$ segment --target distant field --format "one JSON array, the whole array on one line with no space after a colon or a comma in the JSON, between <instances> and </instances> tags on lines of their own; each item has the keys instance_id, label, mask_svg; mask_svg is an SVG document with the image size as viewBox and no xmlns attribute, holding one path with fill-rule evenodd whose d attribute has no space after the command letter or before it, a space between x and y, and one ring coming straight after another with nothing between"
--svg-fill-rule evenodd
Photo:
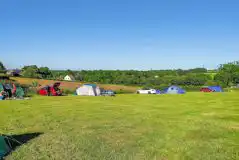
<instances>
[{"instance_id":1,"label":"distant field","mask_svg":"<svg viewBox=\"0 0 239 160\"><path fill-rule=\"evenodd\" d=\"M239 93L236 92L232 93L190 93L183 95L119 95L115 97L83 97L77 96L55 97L35 97L31 100L23 101L0 101L0 132L7 134L24 134L34 132L42 132L43 134L20 147L9 156L6 160L34 160L38 159L47 160L70 160L83 159L88 160L92 159L99 160L120 160L128 159L137 160L141 159L154 160L187 160L185 159L210 160L214 159L221 160L234 160L239 159Z\"/></svg>"},{"instance_id":2,"label":"distant field","mask_svg":"<svg viewBox=\"0 0 239 160\"><path fill-rule=\"evenodd\" d=\"M206 74L210 76L211 76L212 80L216 75L218 73L214 72L207 72L209 73L204 73Z\"/></svg>"},{"instance_id":3,"label":"distant field","mask_svg":"<svg viewBox=\"0 0 239 160\"><path fill-rule=\"evenodd\" d=\"M15 80L21 84L32 84L33 81L37 81L41 86L53 84L53 83L57 81L49 80L38 79L26 78L12 77L11 79ZM122 89L123 90L134 92L139 88L137 87L136 87L120 85L103 84L99 84L99 86L105 89L118 90ZM61 81L61 86L62 88L75 89L84 83L80 82L73 82Z\"/></svg>"}]
</instances>

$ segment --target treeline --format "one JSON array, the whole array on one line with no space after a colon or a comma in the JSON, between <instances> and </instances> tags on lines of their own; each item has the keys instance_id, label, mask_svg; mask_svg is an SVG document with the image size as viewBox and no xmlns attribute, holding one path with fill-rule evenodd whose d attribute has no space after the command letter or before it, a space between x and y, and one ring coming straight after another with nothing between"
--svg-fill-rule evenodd
<instances>
[{"instance_id":1,"label":"treeline","mask_svg":"<svg viewBox=\"0 0 239 160\"><path fill-rule=\"evenodd\" d=\"M63 70L64 71L51 70L47 67L39 67L39 69L36 65L24 66L21 70L21 76L31 78L53 79L56 80L63 80L66 75L70 75L74 76L77 81L94 82L98 83L111 84L117 84L132 85L143 86L147 88L151 87L158 88L162 88L166 86L173 85L178 85L186 87L199 87L207 85L219 85L223 87L233 86L239 84L239 63L237 60L236 62L220 65L220 67L213 71L209 71L204 68L197 68L186 70L179 69L177 70L153 70L147 71L125 70L83 70L79 71Z\"/></svg>"}]
</instances>

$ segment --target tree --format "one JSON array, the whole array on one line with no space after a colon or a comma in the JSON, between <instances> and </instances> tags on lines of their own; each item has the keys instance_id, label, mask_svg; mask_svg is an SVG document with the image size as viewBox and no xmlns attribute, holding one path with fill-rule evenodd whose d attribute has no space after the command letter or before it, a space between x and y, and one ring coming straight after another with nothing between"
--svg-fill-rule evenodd
<instances>
[{"instance_id":1,"label":"tree","mask_svg":"<svg viewBox=\"0 0 239 160\"><path fill-rule=\"evenodd\" d=\"M27 70L25 69L31 68L37 71L38 71L38 67L35 65L30 65L28 66L24 66L22 69L22 71Z\"/></svg>"},{"instance_id":2,"label":"tree","mask_svg":"<svg viewBox=\"0 0 239 160\"><path fill-rule=\"evenodd\" d=\"M81 81L83 81L83 76L79 73L78 72L75 76L75 79Z\"/></svg>"},{"instance_id":3,"label":"tree","mask_svg":"<svg viewBox=\"0 0 239 160\"><path fill-rule=\"evenodd\" d=\"M239 61L237 61L235 62L229 63L221 65L220 66L218 70L218 74L215 76L215 80L221 82L226 86L229 86L237 83L238 79L237 76L238 78L239 70Z\"/></svg>"},{"instance_id":4,"label":"tree","mask_svg":"<svg viewBox=\"0 0 239 160\"><path fill-rule=\"evenodd\" d=\"M30 67L26 69L25 69L22 74L24 77L33 78L39 78L39 76L35 69Z\"/></svg>"},{"instance_id":5,"label":"tree","mask_svg":"<svg viewBox=\"0 0 239 160\"><path fill-rule=\"evenodd\" d=\"M48 77L52 74L49 68L47 67L40 67L38 71L38 72L41 76L41 78L50 78Z\"/></svg>"},{"instance_id":6,"label":"tree","mask_svg":"<svg viewBox=\"0 0 239 160\"><path fill-rule=\"evenodd\" d=\"M186 85L201 86L205 84L209 79L210 81L210 76L205 74L189 74L185 77L184 82L185 86Z\"/></svg>"},{"instance_id":7,"label":"tree","mask_svg":"<svg viewBox=\"0 0 239 160\"><path fill-rule=\"evenodd\" d=\"M2 62L0 60L0 72L4 72L5 74L6 70L6 69Z\"/></svg>"},{"instance_id":8,"label":"tree","mask_svg":"<svg viewBox=\"0 0 239 160\"><path fill-rule=\"evenodd\" d=\"M24 77L33 78L39 78L38 71L39 73L38 67L35 65L31 65L29 66L24 66L22 69L22 74Z\"/></svg>"},{"instance_id":9,"label":"tree","mask_svg":"<svg viewBox=\"0 0 239 160\"><path fill-rule=\"evenodd\" d=\"M193 73L207 73L207 69L203 68L196 68L188 70L188 72Z\"/></svg>"},{"instance_id":10,"label":"tree","mask_svg":"<svg viewBox=\"0 0 239 160\"><path fill-rule=\"evenodd\" d=\"M234 84L238 84L237 85L239 84L239 72L235 73L233 76L233 80Z\"/></svg>"},{"instance_id":11,"label":"tree","mask_svg":"<svg viewBox=\"0 0 239 160\"><path fill-rule=\"evenodd\" d=\"M68 75L76 76L75 75L75 74L72 70L68 69L66 71L67 76Z\"/></svg>"}]
</instances>

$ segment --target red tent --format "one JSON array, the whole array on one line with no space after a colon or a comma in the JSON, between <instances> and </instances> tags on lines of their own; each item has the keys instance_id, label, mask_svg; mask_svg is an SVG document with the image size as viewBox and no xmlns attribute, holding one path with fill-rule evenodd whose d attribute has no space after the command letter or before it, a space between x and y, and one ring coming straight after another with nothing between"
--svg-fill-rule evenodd
<instances>
[{"instance_id":1,"label":"red tent","mask_svg":"<svg viewBox=\"0 0 239 160\"><path fill-rule=\"evenodd\" d=\"M46 86L42 88L39 90L39 94L45 96L60 96L62 95L62 91L59 89L60 83L61 82L57 82L55 83L51 86Z\"/></svg>"}]
</instances>

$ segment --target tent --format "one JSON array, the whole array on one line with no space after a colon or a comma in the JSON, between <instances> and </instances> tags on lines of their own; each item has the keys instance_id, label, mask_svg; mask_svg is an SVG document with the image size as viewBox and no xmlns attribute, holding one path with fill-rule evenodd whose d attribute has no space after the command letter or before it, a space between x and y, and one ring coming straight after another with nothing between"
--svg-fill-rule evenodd
<instances>
[{"instance_id":1,"label":"tent","mask_svg":"<svg viewBox=\"0 0 239 160\"><path fill-rule=\"evenodd\" d=\"M208 86L210 87L205 87L200 89L201 92L223 92L223 89L219 86Z\"/></svg>"},{"instance_id":2,"label":"tent","mask_svg":"<svg viewBox=\"0 0 239 160\"><path fill-rule=\"evenodd\" d=\"M101 93L100 89L97 85L93 84L84 84L84 85L76 89L76 93L77 95L86 96L97 96L101 95Z\"/></svg>"},{"instance_id":3,"label":"tent","mask_svg":"<svg viewBox=\"0 0 239 160\"><path fill-rule=\"evenodd\" d=\"M52 86L45 86L38 91L39 94L43 96L61 96L62 94L62 92L59 87L60 87L61 83L59 82L54 83Z\"/></svg>"},{"instance_id":4,"label":"tent","mask_svg":"<svg viewBox=\"0 0 239 160\"><path fill-rule=\"evenodd\" d=\"M161 91L160 90L156 90L156 94L161 94Z\"/></svg>"},{"instance_id":5,"label":"tent","mask_svg":"<svg viewBox=\"0 0 239 160\"><path fill-rule=\"evenodd\" d=\"M25 94L23 88L19 86L16 87L16 92L15 93L16 97L21 98L23 98Z\"/></svg>"},{"instance_id":6,"label":"tent","mask_svg":"<svg viewBox=\"0 0 239 160\"><path fill-rule=\"evenodd\" d=\"M7 143L6 138L4 136L0 136L0 159L1 159L7 154L11 151L11 150L8 144Z\"/></svg>"},{"instance_id":7,"label":"tent","mask_svg":"<svg viewBox=\"0 0 239 160\"><path fill-rule=\"evenodd\" d=\"M219 86L209 86L208 88L212 90L214 91L212 92L223 92L222 88Z\"/></svg>"},{"instance_id":8,"label":"tent","mask_svg":"<svg viewBox=\"0 0 239 160\"><path fill-rule=\"evenodd\" d=\"M13 98L11 97L23 98L25 94L23 88L20 86L16 86L13 82L12 84L10 83L4 83L6 84L0 83L0 92L3 91L5 91L6 95L6 97Z\"/></svg>"},{"instance_id":9,"label":"tent","mask_svg":"<svg viewBox=\"0 0 239 160\"><path fill-rule=\"evenodd\" d=\"M165 90L165 93L168 94L185 94L185 90L184 90L181 88L177 86L171 86Z\"/></svg>"},{"instance_id":10,"label":"tent","mask_svg":"<svg viewBox=\"0 0 239 160\"><path fill-rule=\"evenodd\" d=\"M2 159L7 155L13 150L14 150L15 146L21 145L21 142L20 142L11 136L7 136L3 135L0 134L0 159Z\"/></svg>"}]
</instances>

